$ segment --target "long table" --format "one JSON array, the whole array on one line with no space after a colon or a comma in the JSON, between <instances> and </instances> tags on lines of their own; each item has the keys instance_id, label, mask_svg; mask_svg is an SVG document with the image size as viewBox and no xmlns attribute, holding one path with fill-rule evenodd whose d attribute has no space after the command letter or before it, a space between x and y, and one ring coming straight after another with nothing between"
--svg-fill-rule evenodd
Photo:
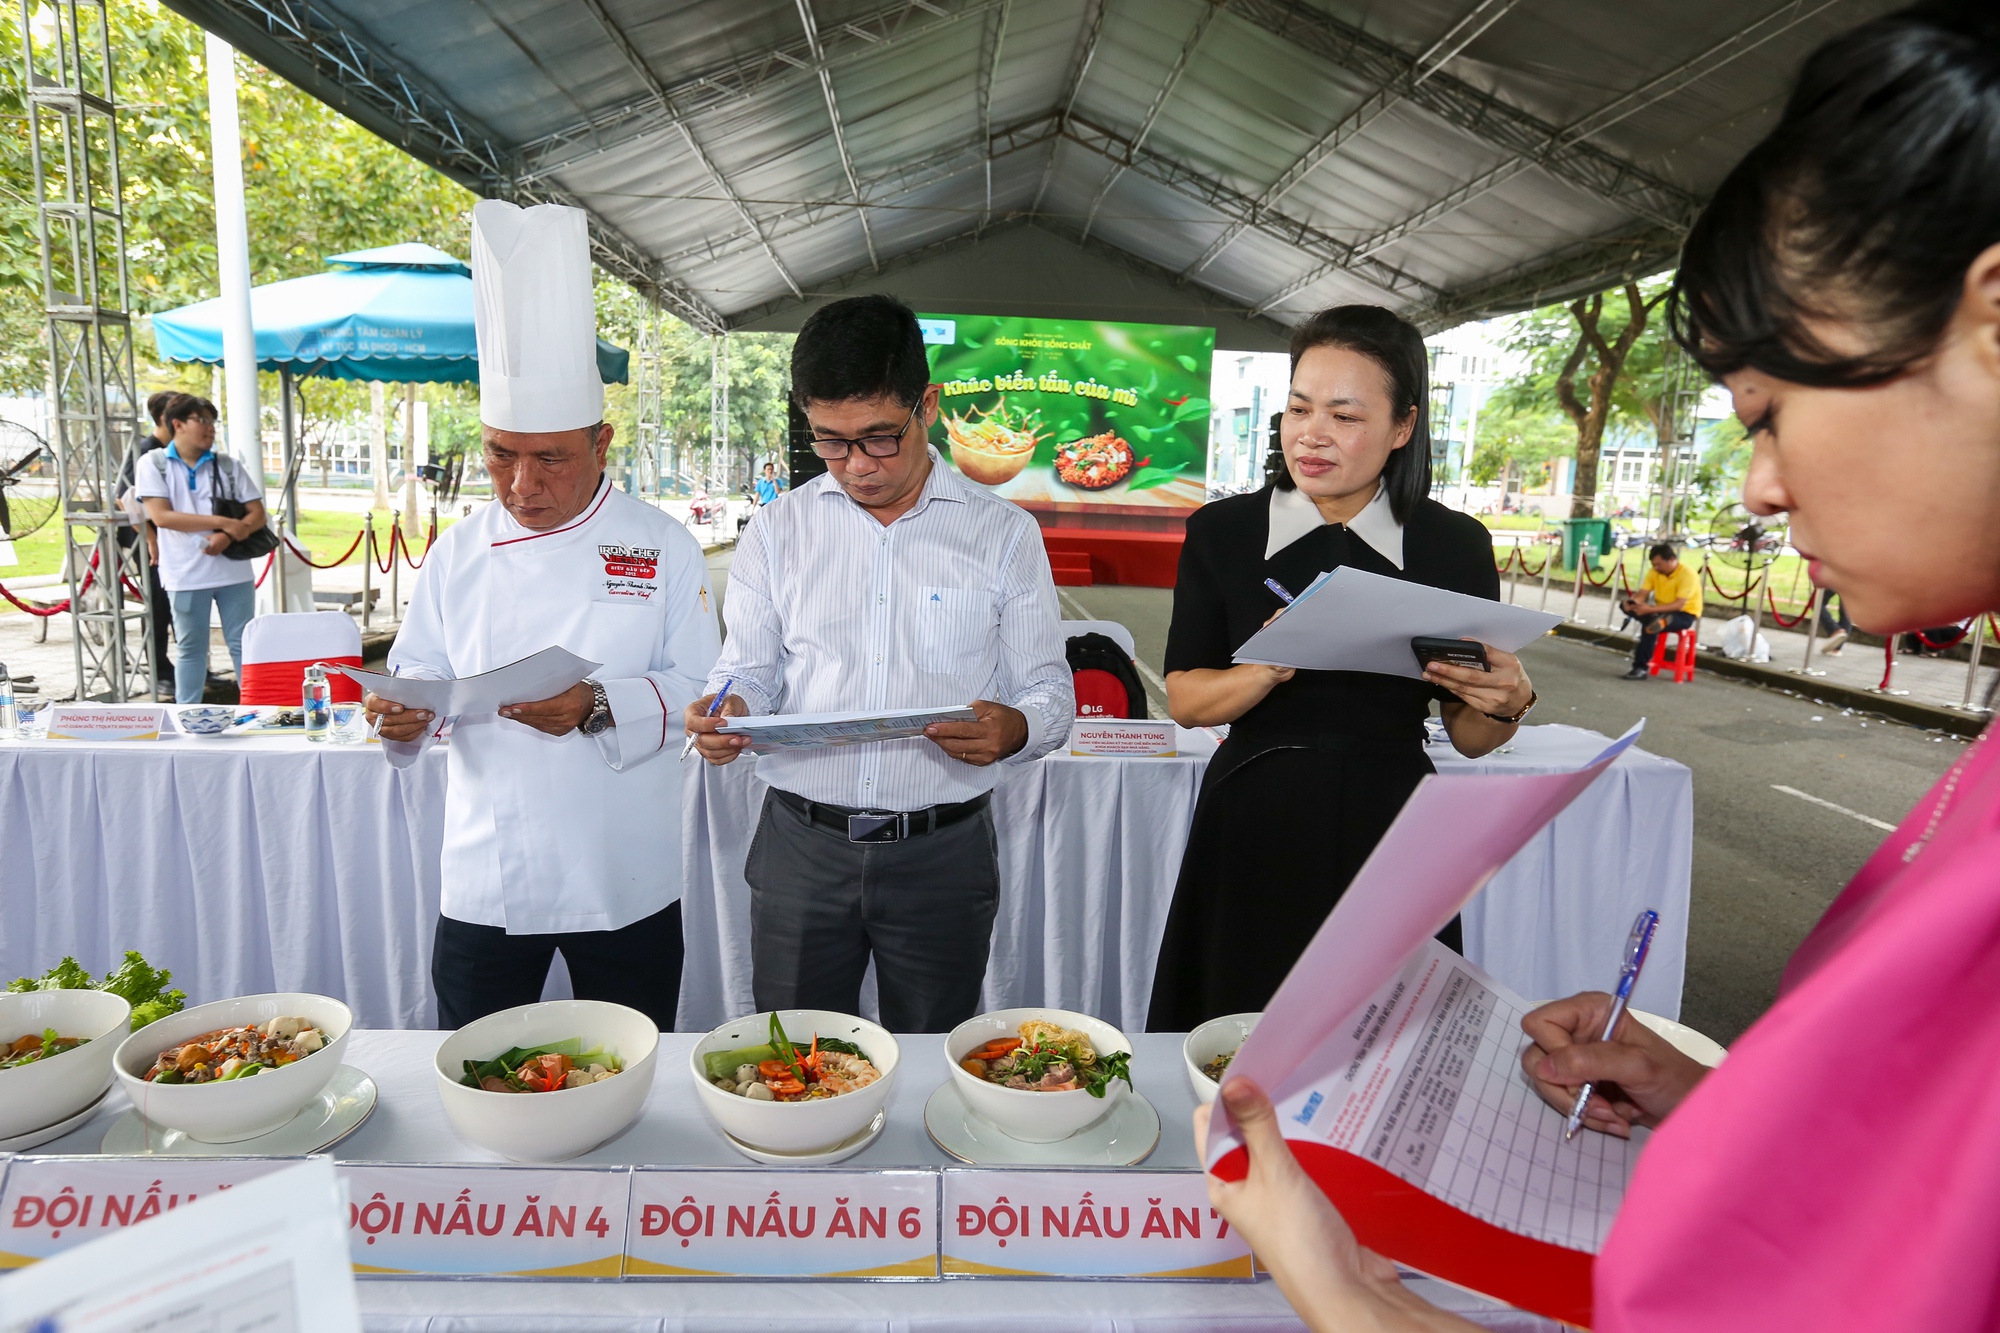
<instances>
[{"instance_id":1,"label":"long table","mask_svg":"<svg viewBox=\"0 0 2000 1333\"><path fill-rule=\"evenodd\" d=\"M232 737L109 744L57 741L0 743L0 980L43 970L68 953L101 972L125 949L139 949L198 1001L266 990L303 990L345 998L366 1027L423 1028L435 1024L427 969L436 908L446 756L434 750L410 770L392 770L374 747L313 744L296 737ZM1206 759L1193 732L1188 756L1174 759L1049 758L1011 769L995 794L1003 892L984 995L988 1008L1043 1004L1095 1013L1131 1032L1143 1030L1157 949ZM1538 999L1606 985L1637 910L1659 908L1663 925L1634 1004L1672 1018L1680 1013L1691 861L1693 783L1684 765L1632 750L1497 875L1465 911L1466 955L1520 994ZM678 1026L700 1032L749 1010L748 889L740 874L764 788L748 760L703 772L679 811L688 950ZM1578 768L1605 740L1574 727L1524 727L1510 747L1474 762L1434 749L1440 772L1531 773ZM560 965L547 993L568 993Z\"/></svg>"},{"instance_id":2,"label":"long table","mask_svg":"<svg viewBox=\"0 0 2000 1333\"><path fill-rule=\"evenodd\" d=\"M1193 1333L1198 1330L1286 1333L1303 1328L1271 1281L1227 1284L996 1280L871 1284L700 1281L590 1284L512 1280L368 1280L358 1286L365 1326L372 1333L433 1333L441 1327L495 1333L563 1327L598 1333L733 1333L747 1326L822 1331L940 1329L1027 1333L1050 1327L1124 1333ZM490 1163L501 1159L458 1138L445 1119L435 1086L432 1058L442 1033L364 1030L354 1033L344 1060L374 1079L381 1098L368 1123L330 1150L337 1159L369 1162ZM688 1086L687 1059L694 1034L663 1035L655 1080L638 1124L578 1163L746 1166L696 1104ZM944 1078L943 1036L902 1036L902 1062L881 1137L842 1168L950 1166L923 1129L923 1102ZM1198 1166L1190 1119L1193 1106L1176 1034L1147 1034L1134 1038L1133 1082L1160 1114L1163 1133L1146 1169L1191 1170ZM1556 1324L1422 1278L1413 1280L1425 1296L1501 1333L1556 1333ZM97 1116L73 1133L34 1151L38 1154L95 1153L108 1127L130 1107L116 1087Z\"/></svg>"}]
</instances>

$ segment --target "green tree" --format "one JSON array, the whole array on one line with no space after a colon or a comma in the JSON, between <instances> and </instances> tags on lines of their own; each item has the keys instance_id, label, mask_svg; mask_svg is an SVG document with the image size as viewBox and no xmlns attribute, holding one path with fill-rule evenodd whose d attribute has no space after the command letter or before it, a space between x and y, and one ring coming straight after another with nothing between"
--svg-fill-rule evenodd
<instances>
[{"instance_id":1,"label":"green tree","mask_svg":"<svg viewBox=\"0 0 2000 1333\"><path fill-rule=\"evenodd\" d=\"M253 62L238 57L247 220L253 283L319 273L328 254L415 239L463 254L471 193ZM108 7L118 97L123 205L134 311L143 315L211 297L218 291L203 32L153 0L127 0ZM39 392L46 378L39 253L33 205L33 179L21 85L19 26L0 23L0 274L0 392ZM181 373L153 362L151 338L137 339L144 387L190 387Z\"/></svg>"},{"instance_id":2,"label":"green tree","mask_svg":"<svg viewBox=\"0 0 2000 1333\"><path fill-rule=\"evenodd\" d=\"M1479 416L1473 454L1467 468L1472 481L1485 486L1507 477L1526 478L1535 476L1557 458L1566 456L1573 446L1573 432L1563 417L1549 407L1493 396Z\"/></svg>"},{"instance_id":3,"label":"green tree","mask_svg":"<svg viewBox=\"0 0 2000 1333\"><path fill-rule=\"evenodd\" d=\"M1660 366L1664 351L1664 328L1654 315L1670 284L1662 277L1514 316L1501 343L1524 359L1526 369L1497 387L1488 407L1505 414L1547 415L1559 412L1570 424L1568 447L1558 452L1576 458L1571 515L1588 516L1596 499L1598 454L1607 431L1625 428L1657 432L1660 408Z\"/></svg>"}]
</instances>

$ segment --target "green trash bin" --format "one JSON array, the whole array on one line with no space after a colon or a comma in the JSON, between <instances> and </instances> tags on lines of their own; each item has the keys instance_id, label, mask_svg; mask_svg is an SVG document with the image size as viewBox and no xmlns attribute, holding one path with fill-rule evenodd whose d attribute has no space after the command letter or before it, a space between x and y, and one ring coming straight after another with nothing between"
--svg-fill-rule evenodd
<instances>
[{"instance_id":1,"label":"green trash bin","mask_svg":"<svg viewBox=\"0 0 2000 1333\"><path fill-rule=\"evenodd\" d=\"M1563 520L1563 565L1574 570L1579 564L1579 555L1593 563L1610 552L1612 545L1612 525L1609 519L1593 518L1567 518Z\"/></svg>"}]
</instances>

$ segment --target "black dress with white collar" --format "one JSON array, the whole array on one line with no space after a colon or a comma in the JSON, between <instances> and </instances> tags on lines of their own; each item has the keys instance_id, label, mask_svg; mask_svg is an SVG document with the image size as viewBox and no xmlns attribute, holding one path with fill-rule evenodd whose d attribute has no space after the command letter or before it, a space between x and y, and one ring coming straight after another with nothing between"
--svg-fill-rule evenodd
<instances>
[{"instance_id":1,"label":"black dress with white collar","mask_svg":"<svg viewBox=\"0 0 2000 1333\"><path fill-rule=\"evenodd\" d=\"M1182 1031L1221 1014L1261 1010L1421 778L1433 770L1423 750L1424 720L1450 693L1418 680L1367 673L1301 670L1236 721L1205 775L1156 970L1148 1029ZM1401 568L1343 524L1320 525L1266 557L1271 531L1271 490L1208 504L1190 518L1181 556L1165 662L1167 672L1232 666L1232 655L1284 602L1264 584L1267 578L1296 593L1325 571L1344 566L1496 600L1500 589L1489 534L1478 520L1424 499L1401 528ZM1456 921L1440 937L1459 948Z\"/></svg>"}]
</instances>

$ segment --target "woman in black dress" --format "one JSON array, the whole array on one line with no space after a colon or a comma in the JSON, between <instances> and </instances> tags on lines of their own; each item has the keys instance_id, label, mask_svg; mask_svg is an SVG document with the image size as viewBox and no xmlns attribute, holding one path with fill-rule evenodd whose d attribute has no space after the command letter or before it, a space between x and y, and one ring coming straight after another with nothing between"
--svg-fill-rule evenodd
<instances>
[{"instance_id":1,"label":"woman in black dress","mask_svg":"<svg viewBox=\"0 0 2000 1333\"><path fill-rule=\"evenodd\" d=\"M1487 646L1491 672L1437 663L1419 679L1231 664L1235 650L1285 605L1266 580L1297 593L1321 573L1342 565L1496 600L1500 592L1489 537L1481 523L1430 500L1427 355L1418 329L1380 306L1344 306L1322 312L1300 328L1291 342L1292 382L1281 431L1284 465L1264 490L1211 503L1190 517L1180 561L1165 666L1170 712L1184 726L1232 725L1205 776L1158 960L1148 1025L1153 1031L1188 1029L1219 1014L1262 1009L1430 765L1424 753L1424 723L1435 701L1454 747L1470 757L1486 753L1509 740L1536 696L1517 656ZM1456 919L1439 936L1459 948Z\"/></svg>"}]
</instances>

